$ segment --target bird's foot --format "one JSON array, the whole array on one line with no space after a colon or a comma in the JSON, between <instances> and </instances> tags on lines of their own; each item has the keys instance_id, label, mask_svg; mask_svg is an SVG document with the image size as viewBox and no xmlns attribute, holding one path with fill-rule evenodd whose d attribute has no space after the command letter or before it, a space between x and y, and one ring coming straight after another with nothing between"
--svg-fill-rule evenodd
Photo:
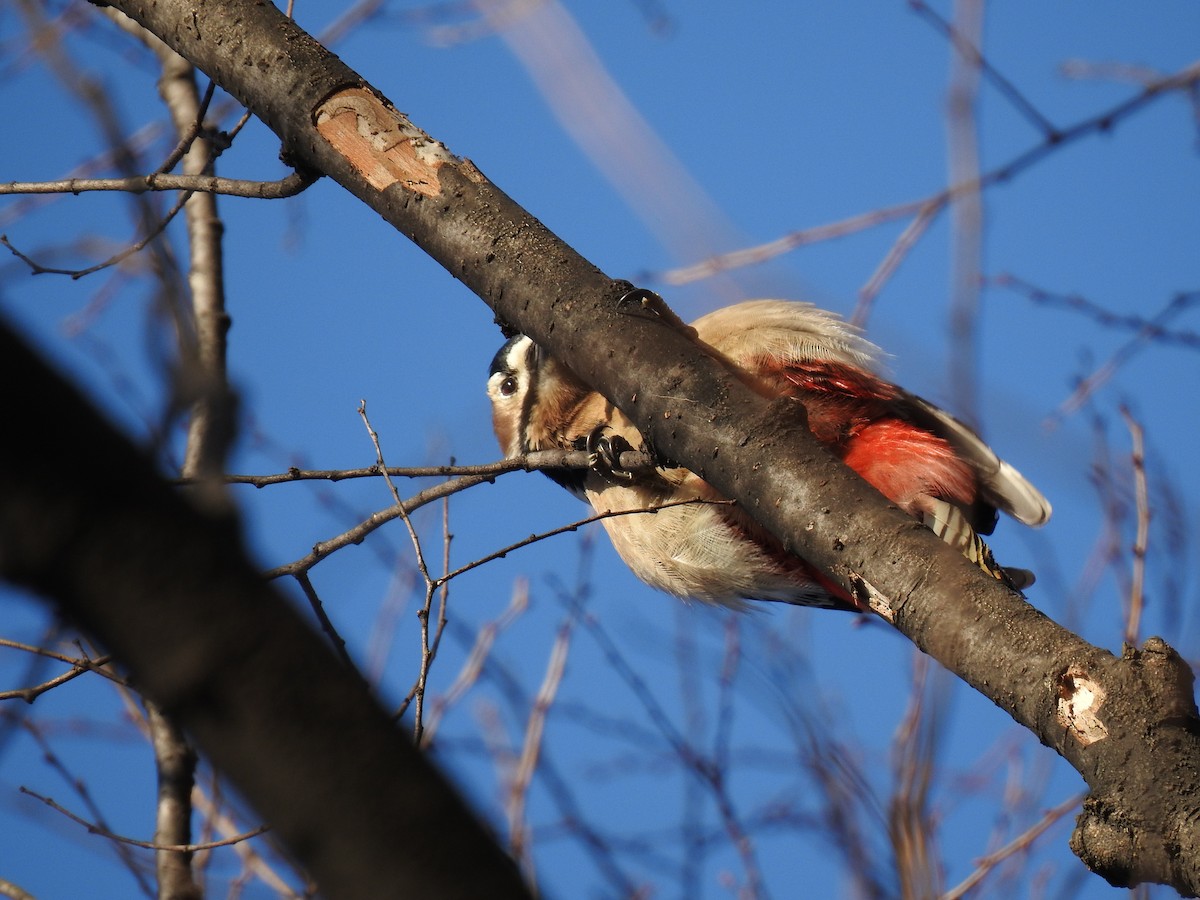
<instances>
[{"instance_id":1,"label":"bird's foot","mask_svg":"<svg viewBox=\"0 0 1200 900\"><path fill-rule=\"evenodd\" d=\"M663 322L680 331L694 336L694 331L671 309L660 295L648 289L640 288L633 288L618 298L617 305L626 314L645 315Z\"/></svg>"},{"instance_id":2,"label":"bird's foot","mask_svg":"<svg viewBox=\"0 0 1200 900\"><path fill-rule=\"evenodd\" d=\"M633 474L622 467L620 459L621 454L634 449L624 437L614 432L606 425L599 425L587 436L584 449L589 453L589 465L596 472L609 479L627 481L632 480Z\"/></svg>"}]
</instances>

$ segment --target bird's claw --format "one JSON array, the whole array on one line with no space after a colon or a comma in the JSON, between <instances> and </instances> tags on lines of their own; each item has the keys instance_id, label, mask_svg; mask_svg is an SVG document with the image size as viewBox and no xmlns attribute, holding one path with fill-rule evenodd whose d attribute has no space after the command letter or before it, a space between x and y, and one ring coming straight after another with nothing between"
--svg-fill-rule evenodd
<instances>
[{"instance_id":1,"label":"bird's claw","mask_svg":"<svg viewBox=\"0 0 1200 900\"><path fill-rule=\"evenodd\" d=\"M599 425L587 436L584 448L589 455L589 466L600 475L616 480L632 480L633 474L622 467L620 460L621 453L634 450L627 440L620 435L612 432L608 425Z\"/></svg>"},{"instance_id":2,"label":"bird's claw","mask_svg":"<svg viewBox=\"0 0 1200 900\"><path fill-rule=\"evenodd\" d=\"M662 297L649 289L641 288L633 288L621 296L617 301L617 305L624 313L646 315L665 323L682 332L694 334L693 330L670 308Z\"/></svg>"}]
</instances>

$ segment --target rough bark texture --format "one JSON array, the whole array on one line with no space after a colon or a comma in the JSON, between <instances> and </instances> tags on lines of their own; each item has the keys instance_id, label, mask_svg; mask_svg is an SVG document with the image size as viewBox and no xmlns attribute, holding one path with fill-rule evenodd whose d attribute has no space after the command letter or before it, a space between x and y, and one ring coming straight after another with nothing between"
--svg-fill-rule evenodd
<instances>
[{"instance_id":1,"label":"rough bark texture","mask_svg":"<svg viewBox=\"0 0 1200 900\"><path fill-rule=\"evenodd\" d=\"M1086 863L1116 885L1159 880L1192 895L1200 888L1200 735L1188 668L1158 639L1118 659L1061 628L998 583L992 581L862 482L817 444L787 403L771 404L752 394L661 316L616 302L629 285L611 280L554 236L479 173L416 129L355 74L267 4L241 0L184 3L179 0L117 0L111 4L136 19L209 74L279 134L288 160L334 178L413 240L488 303L501 321L532 336L633 417L662 455L688 466L740 503L783 541L862 596L911 640L998 704L1078 769L1093 790L1071 843ZM245 645L246 633L231 628L230 644L197 648L224 658Z\"/></svg>"},{"instance_id":2,"label":"rough bark texture","mask_svg":"<svg viewBox=\"0 0 1200 900\"><path fill-rule=\"evenodd\" d=\"M0 447L0 575L54 598L64 613L102 642L126 665L138 689L193 735L215 765L226 772L330 897L372 899L393 896L461 898L529 896L512 863L444 781L374 702L359 676L336 661L328 643L307 628L286 601L267 586L242 552L236 522L201 514L154 472L152 464L99 417L78 394L47 369L7 328L0 326L0 380L20 388L0 392L0 418L8 429ZM82 452L96 476L71 475Z\"/></svg>"}]
</instances>

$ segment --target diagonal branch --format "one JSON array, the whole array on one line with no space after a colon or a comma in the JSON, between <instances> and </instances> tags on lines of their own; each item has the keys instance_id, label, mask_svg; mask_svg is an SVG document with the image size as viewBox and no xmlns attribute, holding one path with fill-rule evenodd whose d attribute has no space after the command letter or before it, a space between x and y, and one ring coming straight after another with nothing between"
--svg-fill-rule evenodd
<instances>
[{"instance_id":1,"label":"diagonal branch","mask_svg":"<svg viewBox=\"0 0 1200 900\"><path fill-rule=\"evenodd\" d=\"M56 599L62 612L105 644L144 693L184 727L216 767L226 772L329 896L365 899L386 896L528 898L515 869L443 779L402 735L362 682L301 619L286 598L269 588L240 545L239 528L228 513L202 512L156 473L154 464L101 419L82 397L38 360L8 328L0 325L0 377L24 387L0 394L0 418L26 437L0 443L0 576ZM67 461L82 445L107 477L78 484L62 477ZM46 428L46 415L62 416L62 428Z\"/></svg>"}]
</instances>

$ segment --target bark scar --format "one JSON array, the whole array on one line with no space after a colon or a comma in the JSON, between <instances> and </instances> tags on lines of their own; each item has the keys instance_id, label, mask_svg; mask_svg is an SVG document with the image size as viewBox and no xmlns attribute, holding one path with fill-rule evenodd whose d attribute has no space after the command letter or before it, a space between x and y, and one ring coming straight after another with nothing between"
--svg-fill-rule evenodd
<instances>
[{"instance_id":1,"label":"bark scar","mask_svg":"<svg viewBox=\"0 0 1200 900\"><path fill-rule=\"evenodd\" d=\"M1108 737L1108 729L1098 715L1106 699L1106 693L1103 687L1088 675L1084 668L1072 664L1058 678L1057 718L1060 725L1082 745L1086 746Z\"/></svg>"},{"instance_id":2,"label":"bark scar","mask_svg":"<svg viewBox=\"0 0 1200 900\"><path fill-rule=\"evenodd\" d=\"M460 162L442 143L432 139L368 88L357 87L343 88L326 98L316 110L314 118L318 132L374 187L381 191L396 183L424 196L433 197L442 192L438 172L443 165Z\"/></svg>"},{"instance_id":3,"label":"bark scar","mask_svg":"<svg viewBox=\"0 0 1200 900\"><path fill-rule=\"evenodd\" d=\"M895 624L895 613L888 598L875 587L855 572L850 572L849 576L852 596L861 605L869 609L891 624Z\"/></svg>"}]
</instances>

